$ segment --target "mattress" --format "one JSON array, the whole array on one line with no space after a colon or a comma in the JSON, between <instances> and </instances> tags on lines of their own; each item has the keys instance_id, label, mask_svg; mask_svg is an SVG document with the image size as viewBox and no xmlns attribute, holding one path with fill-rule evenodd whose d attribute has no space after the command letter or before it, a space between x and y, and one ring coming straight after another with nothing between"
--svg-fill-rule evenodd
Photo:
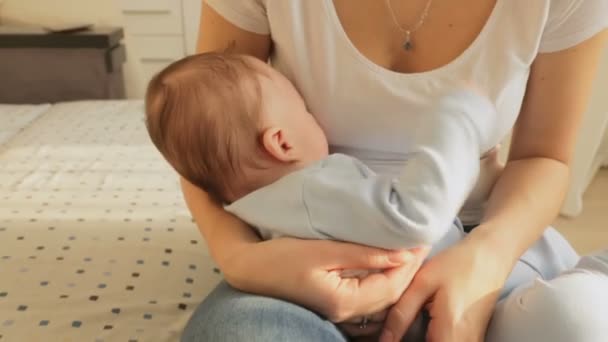
<instances>
[{"instance_id":1,"label":"mattress","mask_svg":"<svg viewBox=\"0 0 608 342\"><path fill-rule=\"evenodd\" d=\"M0 341L176 341L194 308L221 278L210 258L181 196L177 177L150 142L143 121L143 104L139 101L87 101L35 106L0 106Z\"/></svg>"}]
</instances>

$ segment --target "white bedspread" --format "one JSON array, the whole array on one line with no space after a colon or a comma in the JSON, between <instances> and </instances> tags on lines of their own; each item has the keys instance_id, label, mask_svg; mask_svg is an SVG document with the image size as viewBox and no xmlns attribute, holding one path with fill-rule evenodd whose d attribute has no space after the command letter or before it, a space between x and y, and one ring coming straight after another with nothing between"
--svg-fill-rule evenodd
<instances>
[{"instance_id":1,"label":"white bedspread","mask_svg":"<svg viewBox=\"0 0 608 342\"><path fill-rule=\"evenodd\" d=\"M143 121L143 104L138 101L60 103L53 106L0 106L0 342L9 341L175 341L194 308L221 277L217 274L181 197L177 177L150 142Z\"/></svg>"}]
</instances>

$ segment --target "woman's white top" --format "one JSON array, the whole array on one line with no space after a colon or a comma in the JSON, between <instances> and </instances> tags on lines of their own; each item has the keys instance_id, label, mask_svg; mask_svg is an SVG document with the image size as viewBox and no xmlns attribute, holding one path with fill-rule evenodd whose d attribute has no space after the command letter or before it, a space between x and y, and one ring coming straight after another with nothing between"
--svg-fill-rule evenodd
<instances>
[{"instance_id":1,"label":"woman's white top","mask_svg":"<svg viewBox=\"0 0 608 342\"><path fill-rule=\"evenodd\" d=\"M327 135L333 152L340 152L357 157L377 173L398 176L408 151L413 149L411 140L407 138L416 130L419 120L426 120L421 115L446 92L465 81L471 81L486 93L497 108L495 115L496 124L482 135L482 150L489 150L501 142L509 133L519 114L531 65L537 54L562 50L584 41L608 26L608 0L498 0L487 22L476 39L462 54L446 65L424 72L407 74L390 71L370 61L355 48L342 27L332 1L328 0L207 0L208 4L229 21L241 28L258 34L271 34L274 47L271 57L272 65L284 74L296 85ZM482 163L480 178L484 183L474 189L461 214L464 225L478 223L496 174Z\"/></svg>"}]
</instances>

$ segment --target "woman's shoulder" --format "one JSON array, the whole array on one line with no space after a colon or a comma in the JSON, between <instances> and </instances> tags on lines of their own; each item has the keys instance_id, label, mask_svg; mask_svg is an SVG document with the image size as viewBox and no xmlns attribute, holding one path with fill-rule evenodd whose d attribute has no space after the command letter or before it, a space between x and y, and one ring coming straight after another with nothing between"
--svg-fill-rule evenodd
<instances>
[{"instance_id":1,"label":"woman's shoulder","mask_svg":"<svg viewBox=\"0 0 608 342\"><path fill-rule=\"evenodd\" d=\"M573 46L589 38L608 27L608 0L549 0L549 7L544 29L540 44L540 52L550 52L565 49Z\"/></svg>"},{"instance_id":2,"label":"woman's shoulder","mask_svg":"<svg viewBox=\"0 0 608 342\"><path fill-rule=\"evenodd\" d=\"M269 27L266 9L270 0L205 0L206 3L228 21L242 29L255 33L262 34L269 34Z\"/></svg>"}]
</instances>

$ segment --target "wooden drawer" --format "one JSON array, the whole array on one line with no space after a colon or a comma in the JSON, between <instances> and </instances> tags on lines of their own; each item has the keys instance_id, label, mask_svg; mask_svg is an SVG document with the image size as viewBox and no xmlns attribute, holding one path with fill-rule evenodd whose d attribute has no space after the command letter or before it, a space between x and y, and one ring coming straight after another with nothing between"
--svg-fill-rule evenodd
<instances>
[{"instance_id":1,"label":"wooden drawer","mask_svg":"<svg viewBox=\"0 0 608 342\"><path fill-rule=\"evenodd\" d=\"M185 50L183 36L133 36L131 40L132 48L137 52L137 56L144 62L152 60L153 61L161 60L170 61L179 59L185 56Z\"/></svg>"},{"instance_id":2,"label":"wooden drawer","mask_svg":"<svg viewBox=\"0 0 608 342\"><path fill-rule=\"evenodd\" d=\"M121 0L121 6L124 23L129 33L135 35L153 35L157 34L164 35L179 35L183 34L182 14L180 1L170 0Z\"/></svg>"}]
</instances>

